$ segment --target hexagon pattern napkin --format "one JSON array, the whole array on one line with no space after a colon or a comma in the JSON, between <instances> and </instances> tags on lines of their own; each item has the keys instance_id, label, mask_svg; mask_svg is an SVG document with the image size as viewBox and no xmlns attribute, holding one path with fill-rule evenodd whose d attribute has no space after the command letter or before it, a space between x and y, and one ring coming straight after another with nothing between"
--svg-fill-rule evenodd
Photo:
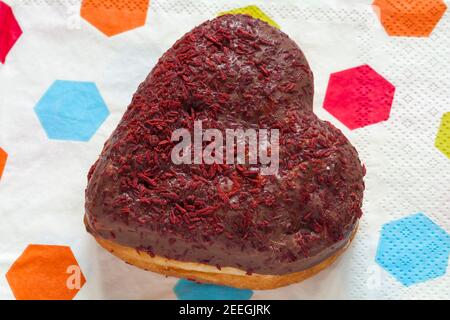
<instances>
[{"instance_id":1,"label":"hexagon pattern napkin","mask_svg":"<svg viewBox=\"0 0 450 320\"><path fill-rule=\"evenodd\" d=\"M0 299L128 299L222 299L401 298L448 298L450 294L449 256L450 252L450 67L450 18L446 1L436 0L405 1L399 0L312 0L304 1L284 0L214 0L1 0L0 6L0 195ZM100 248L83 228L84 193L87 172L130 102L133 93L164 51L185 33L205 20L227 13L242 13L251 15L281 29L299 44L309 61L315 77L314 107L316 114L340 128L356 147L367 169L363 215L358 234L348 251L330 268L302 283L270 291L241 290L163 277L125 264Z\"/></svg>"}]
</instances>

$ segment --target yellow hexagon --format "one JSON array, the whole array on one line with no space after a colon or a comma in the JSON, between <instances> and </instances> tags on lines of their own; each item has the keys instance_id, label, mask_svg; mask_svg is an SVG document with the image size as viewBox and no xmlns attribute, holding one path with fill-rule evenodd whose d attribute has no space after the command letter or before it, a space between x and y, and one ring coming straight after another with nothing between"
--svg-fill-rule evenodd
<instances>
[{"instance_id":1,"label":"yellow hexagon","mask_svg":"<svg viewBox=\"0 0 450 320\"><path fill-rule=\"evenodd\" d=\"M255 5L234 9L229 11L221 12L217 15L220 16L227 14L245 14L257 19L261 20L278 29L280 29L280 26Z\"/></svg>"},{"instance_id":2,"label":"yellow hexagon","mask_svg":"<svg viewBox=\"0 0 450 320\"><path fill-rule=\"evenodd\" d=\"M450 158L450 112L446 112L442 117L441 122L437 136L436 135L435 145L439 150L449 158Z\"/></svg>"}]
</instances>

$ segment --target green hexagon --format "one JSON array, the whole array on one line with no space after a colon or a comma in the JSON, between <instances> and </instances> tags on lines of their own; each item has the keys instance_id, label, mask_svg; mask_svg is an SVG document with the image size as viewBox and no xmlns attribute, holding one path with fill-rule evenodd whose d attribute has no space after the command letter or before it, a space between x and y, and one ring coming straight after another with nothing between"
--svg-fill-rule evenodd
<instances>
[{"instance_id":1,"label":"green hexagon","mask_svg":"<svg viewBox=\"0 0 450 320\"><path fill-rule=\"evenodd\" d=\"M450 112L446 112L442 117L441 122L435 142L435 146L445 155L450 159Z\"/></svg>"}]
</instances>

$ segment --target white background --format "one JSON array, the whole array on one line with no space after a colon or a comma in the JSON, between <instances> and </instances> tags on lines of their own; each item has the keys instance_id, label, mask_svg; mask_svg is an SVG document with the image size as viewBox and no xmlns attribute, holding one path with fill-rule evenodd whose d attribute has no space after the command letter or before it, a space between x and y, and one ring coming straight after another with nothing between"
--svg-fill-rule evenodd
<instances>
[{"instance_id":1,"label":"white background","mask_svg":"<svg viewBox=\"0 0 450 320\"><path fill-rule=\"evenodd\" d=\"M450 111L450 17L447 11L429 38L391 38L386 35L368 1L308 1L152 0L145 27L108 38L78 16L80 0L6 0L12 6L24 33L10 53L5 64L0 66L0 146L8 152L9 156L0 187L0 298L13 299L4 274L29 243L70 245L88 281L75 298L92 299L166 299L175 298L172 289L177 279L164 277L129 266L102 250L85 231L83 223L84 193L87 172L98 156L104 142L118 123L139 83L144 79L161 55L182 35L205 20L215 17L218 12L255 3L279 24L282 30L297 42L307 57L315 76L315 112L341 129L357 148L368 169L362 221L357 237L344 256L334 265L315 277L302 283L276 290L255 292L253 299L380 298L450 298L450 271L442 277L406 288L373 261L382 224L421 211L450 233L450 161L433 146L442 113ZM95 81L112 114L88 143L48 140L32 108L53 82L58 80ZM396 89L390 120L351 132L321 107L330 73L367 63L394 85Z\"/></svg>"}]
</instances>

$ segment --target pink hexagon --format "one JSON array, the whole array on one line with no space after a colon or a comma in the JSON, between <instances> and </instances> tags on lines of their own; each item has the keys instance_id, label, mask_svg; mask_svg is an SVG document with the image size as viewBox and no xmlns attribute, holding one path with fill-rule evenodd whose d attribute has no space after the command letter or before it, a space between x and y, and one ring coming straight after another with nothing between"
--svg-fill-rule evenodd
<instances>
[{"instance_id":1,"label":"pink hexagon","mask_svg":"<svg viewBox=\"0 0 450 320\"><path fill-rule=\"evenodd\" d=\"M4 64L7 55L18 39L21 35L22 31L16 19L10 6L9 6L2 1L0 1L0 61Z\"/></svg>"},{"instance_id":2,"label":"pink hexagon","mask_svg":"<svg viewBox=\"0 0 450 320\"><path fill-rule=\"evenodd\" d=\"M326 110L351 130L384 121L389 118L391 108L395 90L394 86L369 66L367 64L356 67L331 74L323 106Z\"/></svg>"}]
</instances>

